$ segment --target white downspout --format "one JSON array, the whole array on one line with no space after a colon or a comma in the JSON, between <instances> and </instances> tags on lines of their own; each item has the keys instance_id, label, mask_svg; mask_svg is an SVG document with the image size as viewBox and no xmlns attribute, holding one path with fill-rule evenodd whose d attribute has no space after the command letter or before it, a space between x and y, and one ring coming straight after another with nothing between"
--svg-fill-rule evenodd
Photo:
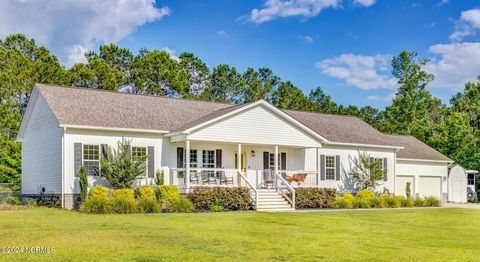
<instances>
[{"instance_id":1,"label":"white downspout","mask_svg":"<svg viewBox=\"0 0 480 262\"><path fill-rule=\"evenodd\" d=\"M61 179L62 183L61 188L61 204L62 208L65 208L65 137L66 127L63 127L62 138L62 148L61 152L62 156L62 170Z\"/></svg>"}]
</instances>

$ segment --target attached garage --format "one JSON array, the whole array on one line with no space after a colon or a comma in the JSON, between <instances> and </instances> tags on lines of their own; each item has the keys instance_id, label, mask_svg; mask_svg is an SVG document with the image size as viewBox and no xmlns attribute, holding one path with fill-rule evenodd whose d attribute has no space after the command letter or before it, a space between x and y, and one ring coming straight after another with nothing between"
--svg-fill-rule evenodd
<instances>
[{"instance_id":1,"label":"attached garage","mask_svg":"<svg viewBox=\"0 0 480 262\"><path fill-rule=\"evenodd\" d=\"M442 199L442 177L420 176L419 175L418 188L418 194L420 197L424 197L433 196L439 198L437 199Z\"/></svg>"},{"instance_id":2,"label":"attached garage","mask_svg":"<svg viewBox=\"0 0 480 262\"><path fill-rule=\"evenodd\" d=\"M406 187L408 182L410 182L410 186L411 194L413 197L415 195L414 188L415 188L414 181L414 176L397 176L396 178L395 185L395 189L396 195L406 196Z\"/></svg>"}]
</instances>

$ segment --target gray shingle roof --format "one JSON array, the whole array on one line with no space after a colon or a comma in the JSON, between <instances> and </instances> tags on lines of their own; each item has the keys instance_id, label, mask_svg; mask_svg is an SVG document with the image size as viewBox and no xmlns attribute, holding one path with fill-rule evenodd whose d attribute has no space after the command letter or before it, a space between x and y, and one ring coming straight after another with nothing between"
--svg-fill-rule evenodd
<instances>
[{"instance_id":1,"label":"gray shingle roof","mask_svg":"<svg viewBox=\"0 0 480 262\"><path fill-rule=\"evenodd\" d=\"M218 103L153 96L138 95L79 88L68 88L50 85L36 84L38 90L46 100L60 124L70 125L91 126L115 128L124 128L154 130L175 130L180 128L187 123L192 122L211 113L225 108L232 107L230 104Z\"/></svg>"},{"instance_id":2,"label":"gray shingle roof","mask_svg":"<svg viewBox=\"0 0 480 262\"><path fill-rule=\"evenodd\" d=\"M69 125L152 130L173 132L186 129L215 118L246 105L238 105L154 96L139 95L79 88L72 88L40 84L36 84L37 89L46 100L60 124ZM337 115L290 110L281 110L325 138L332 142L376 145L399 146L406 148L399 151L397 157L402 158L438 160L451 160L442 154L413 137L409 136L385 135L361 120L352 116Z\"/></svg>"},{"instance_id":3,"label":"gray shingle roof","mask_svg":"<svg viewBox=\"0 0 480 262\"><path fill-rule=\"evenodd\" d=\"M330 141L334 142L345 143L367 144L372 145L393 145L386 140L381 132L359 119L353 116L338 115L290 110L282 110L286 113Z\"/></svg>"},{"instance_id":4,"label":"gray shingle roof","mask_svg":"<svg viewBox=\"0 0 480 262\"><path fill-rule=\"evenodd\" d=\"M406 135L389 135L385 134L384 136L391 142L389 143L405 147L397 153L397 158L419 159L428 160L453 161L447 157L426 144L416 138L412 136Z\"/></svg>"}]
</instances>

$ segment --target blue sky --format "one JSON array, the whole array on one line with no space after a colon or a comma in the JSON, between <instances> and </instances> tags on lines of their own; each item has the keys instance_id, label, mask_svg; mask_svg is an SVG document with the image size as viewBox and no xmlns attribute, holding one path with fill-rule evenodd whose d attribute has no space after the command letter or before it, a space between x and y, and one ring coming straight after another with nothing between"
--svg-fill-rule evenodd
<instances>
[{"instance_id":1,"label":"blue sky","mask_svg":"<svg viewBox=\"0 0 480 262\"><path fill-rule=\"evenodd\" d=\"M331 0L205 1L196 0L162 1L140 0L126 4L116 0L108 0L108 5L91 0L85 5L71 2L60 8L54 0L45 0L42 5L55 5L56 11L44 11L53 13L39 14L39 18L61 14L63 16L52 22L38 21L33 16L31 24L14 25L14 21L36 6L12 1L0 4L0 24L7 25L0 28L0 36L15 32L23 32L49 47L67 64L83 59L76 53L97 48L99 43L115 42L136 51L143 46L149 49L167 49L177 55L182 52L193 52L207 63L211 68L222 63L230 64L243 71L248 67L268 67L284 80L291 80L307 93L316 86L320 86L340 104L371 105L381 108L389 104L397 86L391 76L390 58L403 50L418 51L421 57L433 59L426 69L436 75L438 79L430 86L430 91L446 102L454 93L461 91L465 82L475 80L480 73L480 2L475 1L433 0L414 1L358 0Z\"/></svg>"}]
</instances>

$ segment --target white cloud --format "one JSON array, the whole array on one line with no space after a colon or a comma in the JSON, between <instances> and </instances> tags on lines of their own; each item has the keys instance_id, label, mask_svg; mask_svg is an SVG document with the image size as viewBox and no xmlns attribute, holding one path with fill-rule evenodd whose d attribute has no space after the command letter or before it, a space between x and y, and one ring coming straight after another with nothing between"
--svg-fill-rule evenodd
<instances>
[{"instance_id":1,"label":"white cloud","mask_svg":"<svg viewBox=\"0 0 480 262\"><path fill-rule=\"evenodd\" d=\"M375 4L376 0L353 0L354 3L362 6L369 7Z\"/></svg>"},{"instance_id":2,"label":"white cloud","mask_svg":"<svg viewBox=\"0 0 480 262\"><path fill-rule=\"evenodd\" d=\"M254 23L260 24L277 18L284 17L300 16L306 18L313 17L319 14L323 9L328 8L336 8L340 5L340 0L267 0L264 5L264 8L260 9L253 9L250 14L248 20Z\"/></svg>"},{"instance_id":3,"label":"white cloud","mask_svg":"<svg viewBox=\"0 0 480 262\"><path fill-rule=\"evenodd\" d=\"M223 30L218 30L220 31L216 31L218 32L216 33L219 38L228 38L229 36L227 32Z\"/></svg>"},{"instance_id":4,"label":"white cloud","mask_svg":"<svg viewBox=\"0 0 480 262\"><path fill-rule=\"evenodd\" d=\"M383 102L393 101L391 100L395 97L395 93L391 93L385 96L377 95L371 95L367 96L368 101L369 100L376 101L385 101Z\"/></svg>"},{"instance_id":5,"label":"white cloud","mask_svg":"<svg viewBox=\"0 0 480 262\"><path fill-rule=\"evenodd\" d=\"M0 39L10 34L19 33L25 34L29 37L35 38L39 44L47 46L57 54L63 62L70 64L81 59L78 52L91 49L95 43L100 42L107 43L116 42L127 36L146 23L155 21L170 14L170 9L166 7L156 8L154 0L134 0L130 1L114 0L84 0L80 1L70 0L66 1L50 0L29 1L15 0L0 1Z\"/></svg>"},{"instance_id":6,"label":"white cloud","mask_svg":"<svg viewBox=\"0 0 480 262\"><path fill-rule=\"evenodd\" d=\"M315 66L324 74L334 78L338 78L344 80L347 85L356 87L364 90L381 89L395 89L397 86L397 82L394 78L390 76L389 68L390 56L386 55L365 56L350 54L343 54L337 57L323 60L316 63Z\"/></svg>"},{"instance_id":7,"label":"white cloud","mask_svg":"<svg viewBox=\"0 0 480 262\"><path fill-rule=\"evenodd\" d=\"M177 61L180 61L179 57L175 54L177 53L176 50L168 48L169 47L165 47L160 50L167 52L170 56L173 59Z\"/></svg>"},{"instance_id":8,"label":"white cloud","mask_svg":"<svg viewBox=\"0 0 480 262\"><path fill-rule=\"evenodd\" d=\"M299 35L298 34L297 39L305 43L310 44L314 42L314 38L308 35Z\"/></svg>"},{"instance_id":9,"label":"white cloud","mask_svg":"<svg viewBox=\"0 0 480 262\"><path fill-rule=\"evenodd\" d=\"M447 4L448 4L449 0L441 0L438 5L441 6Z\"/></svg>"},{"instance_id":10,"label":"white cloud","mask_svg":"<svg viewBox=\"0 0 480 262\"><path fill-rule=\"evenodd\" d=\"M266 0L262 9L253 9L250 14L239 18L242 20L246 20L258 24L279 18L293 17L297 16L305 19L316 16L323 10L327 8L337 8L341 7L342 0ZM369 7L375 4L376 0L351 0L353 4L365 7Z\"/></svg>"},{"instance_id":11,"label":"white cloud","mask_svg":"<svg viewBox=\"0 0 480 262\"><path fill-rule=\"evenodd\" d=\"M456 30L448 37L452 41L461 41L465 37L470 35L474 35L480 28L480 9L473 9L462 12L459 20L456 25Z\"/></svg>"},{"instance_id":12,"label":"white cloud","mask_svg":"<svg viewBox=\"0 0 480 262\"><path fill-rule=\"evenodd\" d=\"M69 63L73 64L76 63L87 63L87 58L86 60L85 54L88 50L80 45L74 45L73 47L69 48L68 49L68 59Z\"/></svg>"},{"instance_id":13,"label":"white cloud","mask_svg":"<svg viewBox=\"0 0 480 262\"><path fill-rule=\"evenodd\" d=\"M472 81L476 81L478 75L480 75L480 42L465 42L463 43L439 44L431 46L428 51L435 55L435 57L432 61L425 66L425 70L435 75L435 79L431 84L432 87L445 88L453 90L461 90L466 82Z\"/></svg>"}]
</instances>

